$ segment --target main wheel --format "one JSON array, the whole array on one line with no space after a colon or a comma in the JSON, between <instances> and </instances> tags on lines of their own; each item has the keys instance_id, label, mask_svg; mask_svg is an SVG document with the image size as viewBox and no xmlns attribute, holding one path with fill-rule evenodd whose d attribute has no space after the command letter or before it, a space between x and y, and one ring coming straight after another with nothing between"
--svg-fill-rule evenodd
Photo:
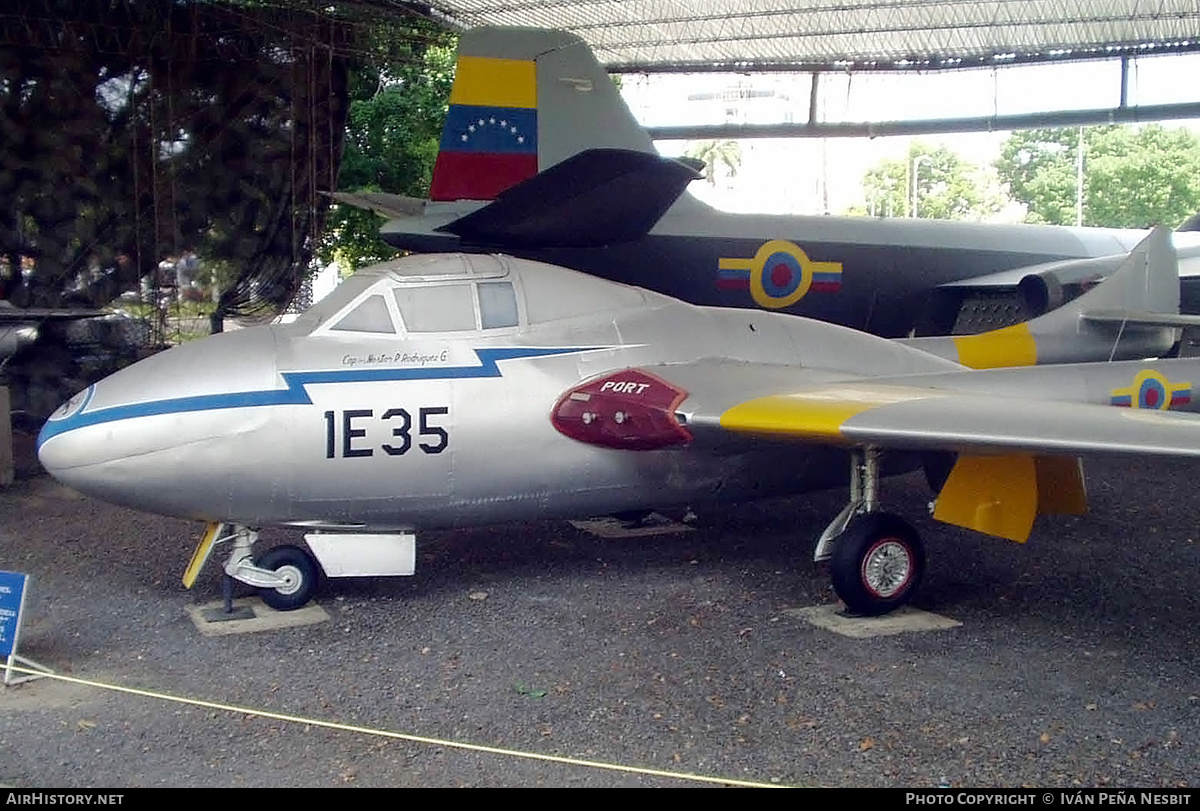
<instances>
[{"instance_id":1,"label":"main wheel","mask_svg":"<svg viewBox=\"0 0 1200 811\"><path fill-rule=\"evenodd\" d=\"M293 545L286 545L273 548L260 556L256 563L259 568L273 571L285 580L284 584L275 588L260 588L260 598L271 608L281 611L290 611L301 607L311 599L317 587L319 576L319 566L310 553L300 547Z\"/></svg>"},{"instance_id":2,"label":"main wheel","mask_svg":"<svg viewBox=\"0 0 1200 811\"><path fill-rule=\"evenodd\" d=\"M902 519L889 513L869 513L853 519L835 542L830 562L834 590L852 614L871 616L885 614L908 602L921 580L925 567L925 549L916 531Z\"/></svg>"}]
</instances>

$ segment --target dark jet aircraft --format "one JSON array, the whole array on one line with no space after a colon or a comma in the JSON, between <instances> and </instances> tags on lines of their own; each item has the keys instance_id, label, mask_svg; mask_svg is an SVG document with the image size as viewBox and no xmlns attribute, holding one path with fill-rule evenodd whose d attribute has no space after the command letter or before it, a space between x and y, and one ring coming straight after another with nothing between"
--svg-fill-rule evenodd
<instances>
[{"instance_id":1,"label":"dark jet aircraft","mask_svg":"<svg viewBox=\"0 0 1200 811\"><path fill-rule=\"evenodd\" d=\"M571 33L544 29L485 27L465 31L460 40L456 72L429 201L388 195L333 194L335 200L373 209L391 218L381 233L391 245L414 252L502 252L568 267L705 305L761 308L820 319L891 337L969 332L1043 314L1115 270L1146 231L856 217L736 214L719 211L690 196L685 187L700 175L694 162L661 157L586 44ZM1176 232L1173 238L1182 280L1183 313L1200 313L1200 234ZM985 314L999 302L1005 311L999 323Z\"/></svg>"}]
</instances>

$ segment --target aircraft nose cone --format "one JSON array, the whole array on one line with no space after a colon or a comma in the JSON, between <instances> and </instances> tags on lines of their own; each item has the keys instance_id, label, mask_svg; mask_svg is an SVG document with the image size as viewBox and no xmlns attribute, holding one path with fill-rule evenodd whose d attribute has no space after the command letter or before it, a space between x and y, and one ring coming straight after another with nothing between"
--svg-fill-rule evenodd
<instances>
[{"instance_id":1,"label":"aircraft nose cone","mask_svg":"<svg viewBox=\"0 0 1200 811\"><path fill-rule=\"evenodd\" d=\"M53 443L48 441L62 432L72 418L80 412L91 398L95 389L93 385L71 397L54 412L40 430L37 442L37 453L39 461L45 470L57 478L59 474L73 466L78 454L73 448L72 437L64 437Z\"/></svg>"},{"instance_id":2,"label":"aircraft nose cone","mask_svg":"<svg viewBox=\"0 0 1200 811\"><path fill-rule=\"evenodd\" d=\"M120 370L72 397L50 416L38 436L38 458L44 468L60 482L79 491L112 502L163 514L193 515L197 478L210 469L213 444L249 431L247 413L256 410L248 407L281 388L276 369L274 327L256 327L225 333L174 347Z\"/></svg>"}]
</instances>

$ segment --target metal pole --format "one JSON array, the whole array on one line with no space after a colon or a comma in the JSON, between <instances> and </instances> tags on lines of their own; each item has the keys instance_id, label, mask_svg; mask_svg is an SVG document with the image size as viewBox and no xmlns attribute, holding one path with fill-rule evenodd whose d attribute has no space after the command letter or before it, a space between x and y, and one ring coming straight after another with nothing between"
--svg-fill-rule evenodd
<instances>
[{"instance_id":1,"label":"metal pole","mask_svg":"<svg viewBox=\"0 0 1200 811\"><path fill-rule=\"evenodd\" d=\"M1082 226L1083 204L1084 156L1084 128L1080 127L1078 133L1077 156L1077 175L1076 226Z\"/></svg>"},{"instance_id":2,"label":"metal pole","mask_svg":"<svg viewBox=\"0 0 1200 811\"><path fill-rule=\"evenodd\" d=\"M910 217L915 219L918 215L918 184L919 176L918 172L920 164L926 160L929 156L925 155L918 155L913 159L911 169L911 196Z\"/></svg>"}]
</instances>

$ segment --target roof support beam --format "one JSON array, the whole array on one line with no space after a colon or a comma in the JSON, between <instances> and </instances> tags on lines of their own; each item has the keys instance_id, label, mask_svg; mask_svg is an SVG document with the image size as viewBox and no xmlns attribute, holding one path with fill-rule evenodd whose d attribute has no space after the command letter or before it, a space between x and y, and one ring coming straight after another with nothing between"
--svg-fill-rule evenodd
<instances>
[{"instance_id":1,"label":"roof support beam","mask_svg":"<svg viewBox=\"0 0 1200 811\"><path fill-rule=\"evenodd\" d=\"M805 123L787 123L760 125L723 124L719 125L688 125L646 128L653 140L692 140L786 138L874 137L947 133L1001 131L1049 127L1072 127L1121 123L1142 123L1156 121L1200 118L1200 102L1127 107L1123 105L1111 108L1058 111L1008 115L873 122L818 122L811 119Z\"/></svg>"}]
</instances>

